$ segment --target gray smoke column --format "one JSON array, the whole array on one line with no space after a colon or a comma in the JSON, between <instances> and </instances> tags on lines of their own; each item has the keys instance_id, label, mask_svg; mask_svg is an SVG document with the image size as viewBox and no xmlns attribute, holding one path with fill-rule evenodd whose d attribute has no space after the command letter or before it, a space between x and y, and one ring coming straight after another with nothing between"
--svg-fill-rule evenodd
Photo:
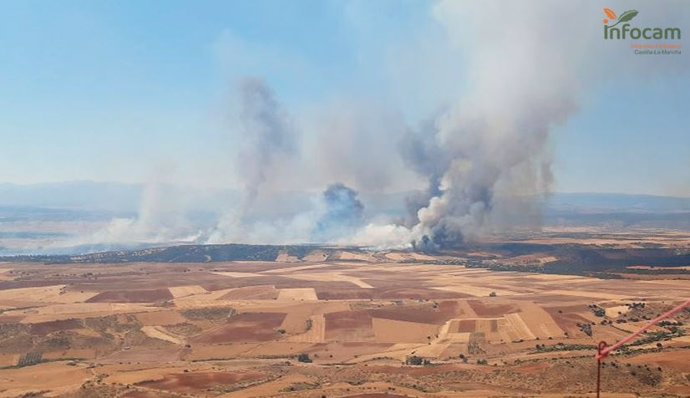
<instances>
[{"instance_id":1,"label":"gray smoke column","mask_svg":"<svg viewBox=\"0 0 690 398\"><path fill-rule=\"evenodd\" d=\"M432 121L428 121L417 131L407 131L400 143L399 148L401 156L406 166L418 174L424 176L427 181L427 185L423 191L414 193L406 198L406 207L409 214L404 224L409 227L419 223L418 212L421 208L427 206L431 198L441 195L440 186L441 178L449 166L449 154L441 149L435 141L435 126Z\"/></svg>"},{"instance_id":2,"label":"gray smoke column","mask_svg":"<svg viewBox=\"0 0 690 398\"><path fill-rule=\"evenodd\" d=\"M243 181L246 193L246 206L250 205L255 200L261 185L267 180L267 174L277 157L293 153L296 147L294 131L289 120L276 101L272 90L261 80L253 78L247 78L242 81L240 86L241 100L241 111L240 116L243 140L242 146L236 164L240 176Z\"/></svg>"},{"instance_id":3,"label":"gray smoke column","mask_svg":"<svg viewBox=\"0 0 690 398\"><path fill-rule=\"evenodd\" d=\"M326 242L331 242L349 235L353 233L364 224L364 206L358 198L358 193L354 190L340 183L330 185L323 193L322 198L324 208L324 212L316 224L313 236L313 241Z\"/></svg>"},{"instance_id":4,"label":"gray smoke column","mask_svg":"<svg viewBox=\"0 0 690 398\"><path fill-rule=\"evenodd\" d=\"M247 221L246 219L260 192L261 186L267 183L278 162L295 154L297 146L295 130L290 119L275 99L273 92L263 80L252 78L245 78L239 84L239 122L238 131L232 130L239 145L239 150L235 163L236 174L243 186L243 196L240 206L229 211L220 219L217 226L210 234L207 242L212 243L235 241L242 238L243 228Z\"/></svg>"}]
</instances>

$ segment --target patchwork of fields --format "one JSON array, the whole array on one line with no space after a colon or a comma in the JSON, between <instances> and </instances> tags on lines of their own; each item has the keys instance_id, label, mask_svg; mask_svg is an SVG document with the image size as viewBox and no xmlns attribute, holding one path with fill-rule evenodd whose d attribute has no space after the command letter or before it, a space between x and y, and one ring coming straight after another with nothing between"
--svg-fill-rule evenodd
<instances>
[{"instance_id":1,"label":"patchwork of fields","mask_svg":"<svg viewBox=\"0 0 690 398\"><path fill-rule=\"evenodd\" d=\"M518 392L522 394L557 393L585 394L592 391L594 345L601 340L613 343L690 294L688 280L625 280L491 271L454 265L368 262L364 255L343 253L336 261L236 262L200 264L150 264L49 265L4 263L0 288L0 396L9 397L32 393L77 396L85 391L101 396L144 397L229 396L378 396L489 396ZM648 343L631 347L631 353L611 357L604 386L623 395L656 391L662 384L667 394L690 395L690 341L682 335L690 312L685 312L670 326L654 328ZM423 367L402 364L415 356L431 363Z\"/></svg>"}]
</instances>

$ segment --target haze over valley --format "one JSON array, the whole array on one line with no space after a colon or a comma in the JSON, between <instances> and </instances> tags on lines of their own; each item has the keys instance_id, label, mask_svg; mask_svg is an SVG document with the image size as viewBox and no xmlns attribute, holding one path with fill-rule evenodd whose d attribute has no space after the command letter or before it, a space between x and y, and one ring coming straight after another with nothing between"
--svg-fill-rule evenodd
<instances>
[{"instance_id":1,"label":"haze over valley","mask_svg":"<svg viewBox=\"0 0 690 398\"><path fill-rule=\"evenodd\" d=\"M231 398L690 397L690 59L683 47L690 20L687 1L434 0L279 0L69 1L7 0L0 3L0 329L0 398Z\"/></svg>"}]
</instances>

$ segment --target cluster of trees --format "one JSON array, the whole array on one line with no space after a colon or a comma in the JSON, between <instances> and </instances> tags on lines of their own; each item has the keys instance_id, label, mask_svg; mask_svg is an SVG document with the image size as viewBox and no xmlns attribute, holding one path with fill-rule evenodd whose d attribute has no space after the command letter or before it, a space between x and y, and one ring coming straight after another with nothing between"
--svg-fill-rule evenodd
<instances>
[{"instance_id":1,"label":"cluster of trees","mask_svg":"<svg viewBox=\"0 0 690 398\"><path fill-rule=\"evenodd\" d=\"M578 344L570 344L558 343L552 346L547 346L543 344L536 344L535 348L536 348L538 352L567 351L588 350L595 350L596 346L592 345Z\"/></svg>"},{"instance_id":2,"label":"cluster of trees","mask_svg":"<svg viewBox=\"0 0 690 398\"><path fill-rule=\"evenodd\" d=\"M587 306L591 309L595 316L600 317L604 317L606 314L605 309L595 304L590 304L592 305Z\"/></svg>"},{"instance_id":3,"label":"cluster of trees","mask_svg":"<svg viewBox=\"0 0 690 398\"><path fill-rule=\"evenodd\" d=\"M634 346L647 344L664 340L669 340L675 337L679 337L684 335L683 329L676 327L670 327L669 331L657 332L653 333L634 342L628 345Z\"/></svg>"},{"instance_id":4,"label":"cluster of trees","mask_svg":"<svg viewBox=\"0 0 690 398\"><path fill-rule=\"evenodd\" d=\"M431 364L430 360L414 355L410 356L408 356L405 361L406 366L407 365L422 366L430 365Z\"/></svg>"},{"instance_id":5,"label":"cluster of trees","mask_svg":"<svg viewBox=\"0 0 690 398\"><path fill-rule=\"evenodd\" d=\"M588 323L578 323L577 325L580 329L582 332L591 337L592 337L593 334L592 325Z\"/></svg>"}]
</instances>

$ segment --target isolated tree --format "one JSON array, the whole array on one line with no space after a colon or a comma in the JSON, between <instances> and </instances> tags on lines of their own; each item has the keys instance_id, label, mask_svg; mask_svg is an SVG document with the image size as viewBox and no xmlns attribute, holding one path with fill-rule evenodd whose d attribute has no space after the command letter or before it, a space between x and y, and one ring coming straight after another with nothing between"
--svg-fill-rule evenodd
<instances>
[{"instance_id":1,"label":"isolated tree","mask_svg":"<svg viewBox=\"0 0 690 398\"><path fill-rule=\"evenodd\" d=\"M312 361L308 354L306 353L300 353L297 358L298 362L307 363L311 363Z\"/></svg>"}]
</instances>

